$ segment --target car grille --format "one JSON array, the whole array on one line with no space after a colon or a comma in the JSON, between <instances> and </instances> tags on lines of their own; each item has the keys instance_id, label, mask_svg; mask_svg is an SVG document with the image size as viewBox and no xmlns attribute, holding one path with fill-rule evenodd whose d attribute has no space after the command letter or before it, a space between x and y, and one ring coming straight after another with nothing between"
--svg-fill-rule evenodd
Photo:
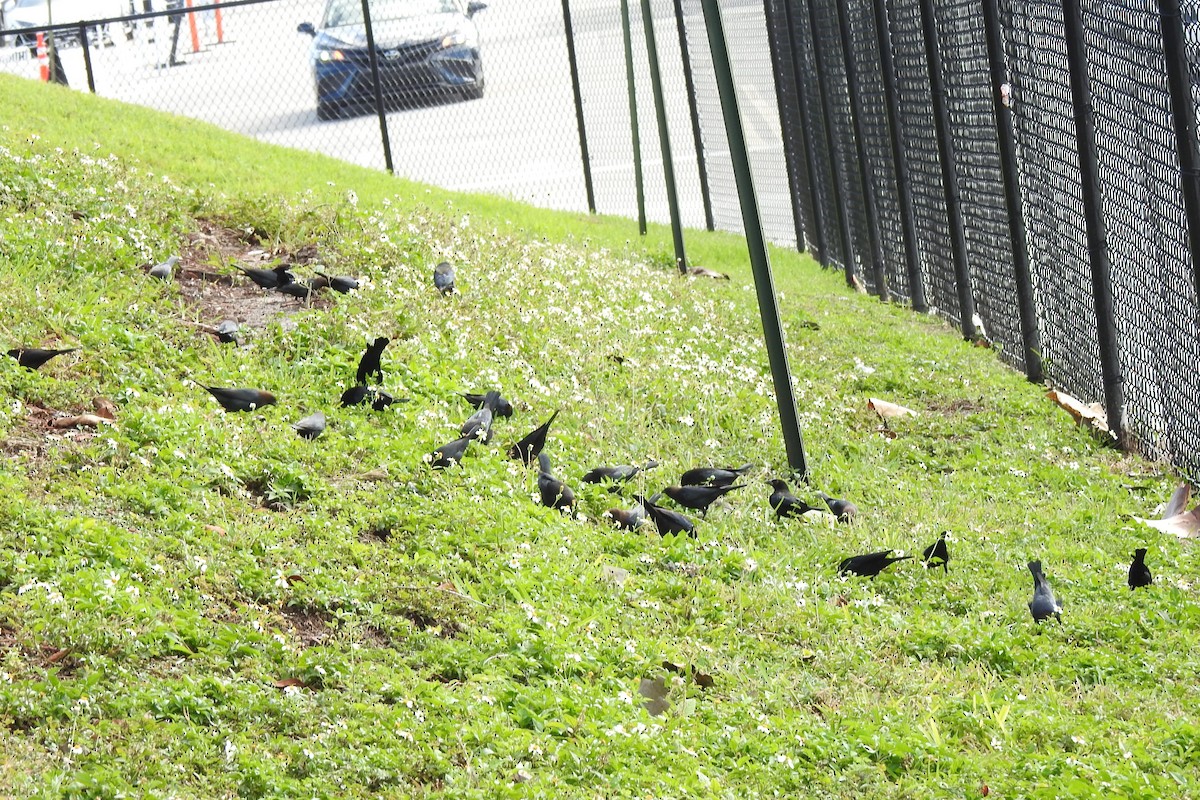
<instances>
[{"instance_id":1,"label":"car grille","mask_svg":"<svg viewBox=\"0 0 1200 800\"><path fill-rule=\"evenodd\" d=\"M379 54L383 63L401 65L424 61L433 53L440 49L441 40L430 40L425 42L405 44L399 47L389 48L381 48Z\"/></svg>"}]
</instances>

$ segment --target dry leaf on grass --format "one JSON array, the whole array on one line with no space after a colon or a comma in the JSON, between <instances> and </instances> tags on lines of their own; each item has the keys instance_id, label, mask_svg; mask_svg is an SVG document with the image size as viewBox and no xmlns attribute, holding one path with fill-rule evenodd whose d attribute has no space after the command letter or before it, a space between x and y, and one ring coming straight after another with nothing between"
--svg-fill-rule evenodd
<instances>
[{"instance_id":1,"label":"dry leaf on grass","mask_svg":"<svg viewBox=\"0 0 1200 800\"><path fill-rule=\"evenodd\" d=\"M1135 517L1136 520L1164 533L1170 534L1182 539L1189 539L1200 538L1200 505L1190 511L1180 513L1165 519L1157 520Z\"/></svg>"},{"instance_id":2,"label":"dry leaf on grass","mask_svg":"<svg viewBox=\"0 0 1200 800\"><path fill-rule=\"evenodd\" d=\"M116 420L117 407L112 401L100 396L98 396L93 399L93 408L97 416L110 420Z\"/></svg>"},{"instance_id":3,"label":"dry leaf on grass","mask_svg":"<svg viewBox=\"0 0 1200 800\"><path fill-rule=\"evenodd\" d=\"M57 429L63 429L79 427L89 427L96 428L103 424L111 424L112 420L93 414L78 415L61 417L51 420L50 427Z\"/></svg>"},{"instance_id":4,"label":"dry leaf on grass","mask_svg":"<svg viewBox=\"0 0 1200 800\"><path fill-rule=\"evenodd\" d=\"M280 689L284 689L292 687L299 687L303 688L305 685L302 679L293 677L291 678L281 679L273 682L273 686Z\"/></svg>"},{"instance_id":5,"label":"dry leaf on grass","mask_svg":"<svg viewBox=\"0 0 1200 800\"><path fill-rule=\"evenodd\" d=\"M876 398L869 398L868 408L876 412L880 417L884 419L908 416L916 416L917 412L894 403Z\"/></svg>"},{"instance_id":6,"label":"dry leaf on grass","mask_svg":"<svg viewBox=\"0 0 1200 800\"><path fill-rule=\"evenodd\" d=\"M1184 512L1190 499L1191 489L1189 484L1183 483L1174 491L1163 512L1161 518L1165 520L1180 514Z\"/></svg>"},{"instance_id":7,"label":"dry leaf on grass","mask_svg":"<svg viewBox=\"0 0 1200 800\"><path fill-rule=\"evenodd\" d=\"M1077 423L1085 423L1107 434L1109 430L1103 405L1099 403L1085 404L1079 400L1065 393L1050 389L1046 396L1070 413Z\"/></svg>"}]
</instances>

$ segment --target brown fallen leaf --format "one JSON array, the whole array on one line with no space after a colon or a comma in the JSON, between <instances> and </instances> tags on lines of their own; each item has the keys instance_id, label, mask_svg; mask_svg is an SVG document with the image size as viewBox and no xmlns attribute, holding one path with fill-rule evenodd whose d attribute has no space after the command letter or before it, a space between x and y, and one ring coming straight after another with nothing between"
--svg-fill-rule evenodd
<instances>
[{"instance_id":1,"label":"brown fallen leaf","mask_svg":"<svg viewBox=\"0 0 1200 800\"><path fill-rule=\"evenodd\" d=\"M1165 519L1154 520L1136 517L1134 519L1164 533L1170 534L1182 539L1191 539L1200 538L1200 505L1190 511L1184 512Z\"/></svg>"},{"instance_id":2,"label":"brown fallen leaf","mask_svg":"<svg viewBox=\"0 0 1200 800\"><path fill-rule=\"evenodd\" d=\"M220 535L225 535L228 533L225 529L217 525L207 524L202 526L203 530Z\"/></svg>"},{"instance_id":3,"label":"brown fallen leaf","mask_svg":"<svg viewBox=\"0 0 1200 800\"><path fill-rule=\"evenodd\" d=\"M1160 519L1167 519L1178 515L1186 510L1186 506L1190 499L1191 489L1189 484L1183 483L1174 491L1165 508Z\"/></svg>"},{"instance_id":4,"label":"brown fallen leaf","mask_svg":"<svg viewBox=\"0 0 1200 800\"><path fill-rule=\"evenodd\" d=\"M1105 411L1103 405L1099 403L1085 404L1068 394L1054 390L1049 390L1046 396L1068 412L1074 418L1077 423L1086 423L1099 430L1107 433L1109 429L1107 423Z\"/></svg>"},{"instance_id":5,"label":"brown fallen leaf","mask_svg":"<svg viewBox=\"0 0 1200 800\"><path fill-rule=\"evenodd\" d=\"M846 607L849 603L848 599L843 595L840 594L830 599L831 604L837 607Z\"/></svg>"},{"instance_id":6,"label":"brown fallen leaf","mask_svg":"<svg viewBox=\"0 0 1200 800\"><path fill-rule=\"evenodd\" d=\"M63 648L56 651L47 658L46 663L51 664L57 663L61 661L69 655L71 651L70 648Z\"/></svg>"},{"instance_id":7,"label":"brown fallen leaf","mask_svg":"<svg viewBox=\"0 0 1200 800\"><path fill-rule=\"evenodd\" d=\"M374 469L356 476L359 480L368 481L380 481L387 480L389 476L385 469Z\"/></svg>"},{"instance_id":8,"label":"brown fallen leaf","mask_svg":"<svg viewBox=\"0 0 1200 800\"><path fill-rule=\"evenodd\" d=\"M893 440L898 437L898 433L885 426L878 428L876 432L888 439Z\"/></svg>"},{"instance_id":9,"label":"brown fallen leaf","mask_svg":"<svg viewBox=\"0 0 1200 800\"><path fill-rule=\"evenodd\" d=\"M707 689L712 688L715 684L713 675L701 672L693 665L692 670L694 682L702 688Z\"/></svg>"},{"instance_id":10,"label":"brown fallen leaf","mask_svg":"<svg viewBox=\"0 0 1200 800\"><path fill-rule=\"evenodd\" d=\"M451 592L457 594L459 593L457 588L453 582L446 580L437 585L437 589L447 592Z\"/></svg>"},{"instance_id":11,"label":"brown fallen leaf","mask_svg":"<svg viewBox=\"0 0 1200 800\"><path fill-rule=\"evenodd\" d=\"M726 274L702 267L695 266L688 269L687 274L691 276L725 280L730 280L730 276Z\"/></svg>"},{"instance_id":12,"label":"brown fallen leaf","mask_svg":"<svg viewBox=\"0 0 1200 800\"><path fill-rule=\"evenodd\" d=\"M667 698L668 692L664 679L660 677L656 679L641 678L638 691L646 699L643 705L652 716L660 716L666 712L671 705Z\"/></svg>"},{"instance_id":13,"label":"brown fallen leaf","mask_svg":"<svg viewBox=\"0 0 1200 800\"><path fill-rule=\"evenodd\" d=\"M908 416L917 416L917 412L894 403L876 398L869 398L868 408L876 412L880 417L884 419Z\"/></svg>"},{"instance_id":14,"label":"brown fallen leaf","mask_svg":"<svg viewBox=\"0 0 1200 800\"><path fill-rule=\"evenodd\" d=\"M116 420L117 406L110 400L101 396L93 397L93 409L97 415L109 420Z\"/></svg>"},{"instance_id":15,"label":"brown fallen leaf","mask_svg":"<svg viewBox=\"0 0 1200 800\"><path fill-rule=\"evenodd\" d=\"M98 427L102 424L111 424L112 420L93 414L78 415L61 417L51 420L50 427L57 429L64 429L78 427Z\"/></svg>"},{"instance_id":16,"label":"brown fallen leaf","mask_svg":"<svg viewBox=\"0 0 1200 800\"><path fill-rule=\"evenodd\" d=\"M289 586L298 583L303 583L304 579L301 575L297 574L291 574L284 577Z\"/></svg>"},{"instance_id":17,"label":"brown fallen leaf","mask_svg":"<svg viewBox=\"0 0 1200 800\"><path fill-rule=\"evenodd\" d=\"M277 688L284 689L291 687L304 687L305 685L301 679L293 677L274 681L272 685Z\"/></svg>"}]
</instances>

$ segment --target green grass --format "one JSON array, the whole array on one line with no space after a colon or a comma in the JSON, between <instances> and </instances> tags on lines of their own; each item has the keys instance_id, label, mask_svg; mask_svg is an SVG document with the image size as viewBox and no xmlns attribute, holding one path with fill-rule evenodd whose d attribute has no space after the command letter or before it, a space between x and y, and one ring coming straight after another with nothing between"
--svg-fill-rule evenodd
<instances>
[{"instance_id":1,"label":"green grass","mask_svg":"<svg viewBox=\"0 0 1200 800\"><path fill-rule=\"evenodd\" d=\"M815 488L856 500L861 522L773 521L762 477L787 474L745 251L736 236L690 234L694 260L733 275L731 282L680 280L670 272L666 231L632 242L633 222L550 212L417 186L325 159L253 143L209 127L42 86L0 78L0 146L0 288L4 345L80 345L34 374L0 358L0 714L0 797L975 797L986 784L994 797L1193 797L1197 792L1197 601L1190 548L1134 522L1168 497L1175 479L1168 469L1104 447L989 351L968 345L941 323L854 293L799 254L772 252ZM178 284L153 283L137 265L182 250L189 266L233 275L230 256L189 242L216 228L254 232L241 250L314 246L331 271L369 278L366 288L256 328L241 349L219 345L192 324L218 322ZM636 488L659 490L692 465L758 463L747 487L699 523L697 540L614 531L593 520L623 499L578 482L592 465L660 460ZM452 438L470 411L455 391L502 387L519 410L455 469L432 473L421 457ZM581 496L579 519L537 506L534 475L504 458L503 448L562 407L546 452ZM336 407L367 340L387 334L385 388L412 400L381 413ZM952 531L950 575L903 561L875 581L836 577L843 556L889 546L917 554L943 530ZM1040 558L1065 610L1063 624L1033 625L1026 608L1031 558ZM255 414L223 414L196 382L271 389L280 402ZM118 403L117 423L80 435L46 430L48 414L89 409L97 394ZM1156 586L1131 594L1124 571L1134 547L1148 546ZM670 710L654 718L641 706L640 679L666 677ZM867 398L880 397L920 411L883 434ZM433 264L446 257L457 265L461 295L442 299L429 284ZM288 424L320 408L331 426L316 443L298 439ZM664 659L712 675L711 689L664 670ZM264 295L240 279L234 294L253 304Z\"/></svg>"}]
</instances>

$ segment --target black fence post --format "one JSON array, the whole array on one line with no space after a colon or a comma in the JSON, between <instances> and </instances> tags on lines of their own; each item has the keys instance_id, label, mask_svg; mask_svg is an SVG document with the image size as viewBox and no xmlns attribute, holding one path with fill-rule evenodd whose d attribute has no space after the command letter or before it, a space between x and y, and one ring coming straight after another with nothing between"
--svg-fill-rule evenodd
<instances>
[{"instance_id":1,"label":"black fence post","mask_svg":"<svg viewBox=\"0 0 1200 800\"><path fill-rule=\"evenodd\" d=\"M1159 4L1173 119L1180 169L1181 188L1185 206L1193 275L1198 300L1200 300L1200 144L1197 139L1197 125L1191 90L1191 70L1186 51L1186 40L1181 17L1179 0L1159 0Z\"/></svg>"},{"instance_id":2,"label":"black fence post","mask_svg":"<svg viewBox=\"0 0 1200 800\"><path fill-rule=\"evenodd\" d=\"M1090 264L1108 429L1122 448L1126 445L1123 382L1119 360L1118 339L1114 310L1106 225L1103 213L1103 199L1090 86L1081 0L1063 0L1062 4L1071 90L1076 123L1077 150L1080 162L1081 188Z\"/></svg>"},{"instance_id":3,"label":"black fence post","mask_svg":"<svg viewBox=\"0 0 1200 800\"><path fill-rule=\"evenodd\" d=\"M795 126L785 110L791 101L784 84L788 81L798 98L800 87L795 85L794 70L784 70L784 57L788 58L790 63L796 58L789 41L786 47L779 40L781 26L786 36L787 12L779 10L788 0L764 0L764 12L768 29L768 40L775 83L777 111L780 120L785 161L787 168L789 193L797 250L802 253L806 250L805 235L805 222L800 199L799 174L799 164L802 157L807 164L807 154L798 154L796 150L805 150L805 133L803 125Z\"/></svg>"},{"instance_id":4,"label":"black fence post","mask_svg":"<svg viewBox=\"0 0 1200 800\"><path fill-rule=\"evenodd\" d=\"M89 91L94 94L96 93L90 47L87 32L87 26L81 23L78 30ZM98 35L102 35L98 27L97 29Z\"/></svg>"},{"instance_id":5,"label":"black fence post","mask_svg":"<svg viewBox=\"0 0 1200 800\"><path fill-rule=\"evenodd\" d=\"M362 0L361 4L362 10L374 91L375 110L378 117L381 133L382 145L384 152L386 170L394 175L394 167L389 134L385 112L378 62L378 54L376 49L368 0Z\"/></svg>"},{"instance_id":6,"label":"black fence post","mask_svg":"<svg viewBox=\"0 0 1200 800\"><path fill-rule=\"evenodd\" d=\"M588 208L590 213L596 213L596 208L590 160L577 58L569 0L562 0L563 15L567 50L582 162L584 182Z\"/></svg>"},{"instance_id":7,"label":"black fence post","mask_svg":"<svg viewBox=\"0 0 1200 800\"><path fill-rule=\"evenodd\" d=\"M862 123L863 114L857 67L846 0L834 0L837 9L840 39L842 46L850 104L852 125L862 191L865 205L868 238L871 249L872 263L871 267L879 297L886 302L890 297L887 282L876 200L871 179Z\"/></svg>"},{"instance_id":8,"label":"black fence post","mask_svg":"<svg viewBox=\"0 0 1200 800\"><path fill-rule=\"evenodd\" d=\"M641 156L640 129L638 118L638 111L632 45L631 22L630 18L628 0L620 0L625 57L633 156L636 199L638 214L639 233L644 236L647 232L643 170Z\"/></svg>"},{"instance_id":9,"label":"black fence post","mask_svg":"<svg viewBox=\"0 0 1200 800\"><path fill-rule=\"evenodd\" d=\"M670 141L662 82L650 0L642 0L643 31L645 36L653 96L655 103L657 125L663 162L664 178L670 216L676 265L680 273L686 273L688 267L686 257Z\"/></svg>"},{"instance_id":10,"label":"black fence post","mask_svg":"<svg viewBox=\"0 0 1200 800\"><path fill-rule=\"evenodd\" d=\"M810 137L814 123L813 116L815 112L811 107L804 80L801 56L807 52L798 31L792 5L795 0L782 0L790 50L792 55L793 77L796 86L797 106L800 118L801 136L804 143L804 152L809 179L808 190L813 215L814 229L811 233L819 263L827 267L830 256L827 240L828 221L825 217L819 190L820 174L816 160L814 144Z\"/></svg>"},{"instance_id":11,"label":"black fence post","mask_svg":"<svg viewBox=\"0 0 1200 800\"><path fill-rule=\"evenodd\" d=\"M914 205L912 197L909 165L904 140L903 125L887 7L887 0L873 0L877 36L885 98L885 105L890 137L890 146L897 183L896 190L902 229L905 261L911 306L915 312L924 313L929 309L924 283Z\"/></svg>"},{"instance_id":12,"label":"black fence post","mask_svg":"<svg viewBox=\"0 0 1200 800\"><path fill-rule=\"evenodd\" d=\"M674 0L674 6L684 78L699 176L701 197L705 218L706 231L715 231L706 161L701 132L696 93L681 0Z\"/></svg>"},{"instance_id":13,"label":"black fence post","mask_svg":"<svg viewBox=\"0 0 1200 800\"><path fill-rule=\"evenodd\" d=\"M961 330L966 339L973 340L976 336L974 303L967 254L964 224L962 218L958 182L957 159L954 147L953 131L946 96L946 90L939 45L933 0L919 0L925 43L926 57L931 86L931 96L936 124L935 129L942 172L944 193L958 299Z\"/></svg>"},{"instance_id":14,"label":"black fence post","mask_svg":"<svg viewBox=\"0 0 1200 800\"><path fill-rule=\"evenodd\" d=\"M1024 212L1019 183L1019 169L1013 123L1011 86L1008 82L999 5L998 0L983 0L982 8L992 85L992 94L1013 256L1014 280L1016 289L1026 376L1032 382L1044 381L1039 330L1033 294Z\"/></svg>"},{"instance_id":15,"label":"black fence post","mask_svg":"<svg viewBox=\"0 0 1200 800\"><path fill-rule=\"evenodd\" d=\"M847 183L836 135L832 110L833 103L832 92L829 86L828 72L820 43L817 39L818 22L815 4L818 0L807 0L815 69L819 91L825 133L829 148L833 178L830 187L835 212L838 217L838 225L843 251L845 278L848 286L855 287L855 256L844 189ZM837 0L825 0L832 3Z\"/></svg>"},{"instance_id":16,"label":"black fence post","mask_svg":"<svg viewBox=\"0 0 1200 800\"><path fill-rule=\"evenodd\" d=\"M759 213L724 32L717 0L703 0L703 9L730 152L735 174L746 237L780 417L781 429L789 464L802 478L807 479L808 469L774 286L767 247Z\"/></svg>"}]
</instances>

